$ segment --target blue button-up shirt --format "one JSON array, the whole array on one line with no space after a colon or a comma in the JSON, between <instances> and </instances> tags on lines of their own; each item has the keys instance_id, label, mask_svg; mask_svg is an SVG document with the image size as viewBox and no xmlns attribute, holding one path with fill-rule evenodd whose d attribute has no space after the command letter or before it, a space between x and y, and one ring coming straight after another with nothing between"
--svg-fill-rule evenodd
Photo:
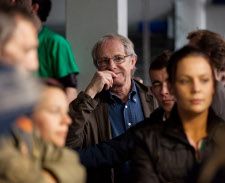
<instances>
[{"instance_id":1,"label":"blue button-up shirt","mask_svg":"<svg viewBox=\"0 0 225 183\"><path fill-rule=\"evenodd\" d=\"M112 137L114 137L118 136L123 133L129 128L139 122L143 120L144 120L144 116L140 98L138 89L134 81L132 81L132 89L129 94L128 101L124 103L116 96L111 93L110 94L109 93L111 102L108 103L109 107L109 119L111 124L112 130Z\"/></svg>"}]
</instances>

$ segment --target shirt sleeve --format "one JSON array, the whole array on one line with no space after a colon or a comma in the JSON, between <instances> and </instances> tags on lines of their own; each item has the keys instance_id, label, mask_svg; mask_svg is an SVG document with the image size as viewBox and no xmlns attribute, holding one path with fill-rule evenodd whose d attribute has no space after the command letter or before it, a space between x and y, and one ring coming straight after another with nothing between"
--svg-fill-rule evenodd
<instances>
[{"instance_id":1,"label":"shirt sleeve","mask_svg":"<svg viewBox=\"0 0 225 183\"><path fill-rule=\"evenodd\" d=\"M77 74L79 73L79 69L77 64L76 63L75 59L74 54L71 47L69 42L64 38L60 36L56 36L54 39L53 46L52 45L53 50L52 51L52 55L54 63L54 68L57 78L61 78L66 76L70 74Z\"/></svg>"},{"instance_id":2,"label":"shirt sleeve","mask_svg":"<svg viewBox=\"0 0 225 183\"><path fill-rule=\"evenodd\" d=\"M63 77L59 78L58 77L58 81L65 87L68 87L77 88L77 75L79 74L75 73L70 73L72 74L69 74Z\"/></svg>"}]
</instances>

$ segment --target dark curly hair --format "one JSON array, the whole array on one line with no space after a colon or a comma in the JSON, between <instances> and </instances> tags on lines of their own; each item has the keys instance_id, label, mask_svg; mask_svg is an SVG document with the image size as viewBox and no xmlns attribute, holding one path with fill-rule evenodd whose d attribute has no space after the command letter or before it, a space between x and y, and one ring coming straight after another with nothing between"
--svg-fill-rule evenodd
<instances>
[{"instance_id":1,"label":"dark curly hair","mask_svg":"<svg viewBox=\"0 0 225 183\"><path fill-rule=\"evenodd\" d=\"M208 30L195 30L197 31L190 32L187 37L188 41L189 39L189 44L198 48L207 53L210 57L214 67L220 70L225 67L225 41L223 37L219 34Z\"/></svg>"},{"instance_id":2,"label":"dark curly hair","mask_svg":"<svg viewBox=\"0 0 225 183\"><path fill-rule=\"evenodd\" d=\"M52 4L51 0L32 0L32 5L37 4L39 5L39 8L37 14L40 19L42 22L46 22L48 17L51 10Z\"/></svg>"},{"instance_id":3,"label":"dark curly hair","mask_svg":"<svg viewBox=\"0 0 225 183\"><path fill-rule=\"evenodd\" d=\"M172 51L168 50L164 50L164 51L155 57L151 63L149 69L149 71L154 70L160 70L167 67L168 63L168 61L170 58L172 54Z\"/></svg>"}]
</instances>

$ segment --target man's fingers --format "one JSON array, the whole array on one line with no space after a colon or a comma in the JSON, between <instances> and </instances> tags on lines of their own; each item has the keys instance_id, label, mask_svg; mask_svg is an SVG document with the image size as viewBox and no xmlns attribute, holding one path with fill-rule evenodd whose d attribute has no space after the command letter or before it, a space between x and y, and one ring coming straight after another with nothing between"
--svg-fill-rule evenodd
<instances>
[{"instance_id":1,"label":"man's fingers","mask_svg":"<svg viewBox=\"0 0 225 183\"><path fill-rule=\"evenodd\" d=\"M112 87L113 83L113 78L111 77L107 77L109 78L105 78L105 83L104 81L105 85L104 83L104 89L107 90L108 90Z\"/></svg>"}]
</instances>

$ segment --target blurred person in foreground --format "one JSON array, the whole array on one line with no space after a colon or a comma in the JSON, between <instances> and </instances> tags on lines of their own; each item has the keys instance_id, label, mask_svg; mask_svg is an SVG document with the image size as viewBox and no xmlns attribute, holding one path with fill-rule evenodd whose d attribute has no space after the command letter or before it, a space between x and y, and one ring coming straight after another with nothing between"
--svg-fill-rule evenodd
<instances>
[{"instance_id":1,"label":"blurred person in foreground","mask_svg":"<svg viewBox=\"0 0 225 183\"><path fill-rule=\"evenodd\" d=\"M224 183L225 181L225 155L224 157L225 151L225 134L224 132L225 128L223 127L221 127L221 128L217 134L216 138L215 138L218 146L220 147L211 153L211 157L204 163L199 174L197 181L197 183Z\"/></svg>"},{"instance_id":2,"label":"blurred person in foreground","mask_svg":"<svg viewBox=\"0 0 225 183\"><path fill-rule=\"evenodd\" d=\"M0 86L1 90L0 95L1 100L0 103L0 150L0 180L12 183L31 183L29 182L36 183L71 183L76 182L80 183L85 181L85 173L83 167L79 164L79 159L75 153L63 147L63 143L60 141L55 141L52 139L48 139L49 143L44 141L45 137L37 134L35 128L35 123L33 123L32 114L36 114L36 104L41 102L40 100L39 93L45 94L46 90L41 90L43 89L38 82L24 72L22 72L15 67L11 67L3 65L0 65ZM59 98L59 102L64 100L65 106L67 103L65 98L59 90L54 90ZM41 109L47 112L56 112L55 116L61 115L61 111L52 111L46 108L43 105ZM45 114L38 114L40 118L45 116ZM54 142L57 146L56 146L49 142ZM54 101L56 105L58 99ZM50 93L54 96L54 92Z\"/></svg>"},{"instance_id":3,"label":"blurred person in foreground","mask_svg":"<svg viewBox=\"0 0 225 183\"><path fill-rule=\"evenodd\" d=\"M219 34L218 33L207 30L195 30L197 31L190 32L187 37L188 41L189 39L189 44L198 48L205 52L210 56L211 60L212 63L214 67L214 71L216 79L216 88L212 106L217 115L218 115L225 120L225 89L223 81L224 76L225 58L225 41L223 37Z\"/></svg>"},{"instance_id":4,"label":"blurred person in foreground","mask_svg":"<svg viewBox=\"0 0 225 183\"><path fill-rule=\"evenodd\" d=\"M17 5L24 8L27 8L28 12L30 10L31 4L31 0L1 0L2 3L6 4L6 3L10 5Z\"/></svg>"},{"instance_id":5,"label":"blurred person in foreground","mask_svg":"<svg viewBox=\"0 0 225 183\"><path fill-rule=\"evenodd\" d=\"M71 123L71 119L68 114L68 105L66 96L65 91L62 85L55 80L53 79L48 79L43 81L46 86L43 89L40 95L40 97L36 105L32 114L33 123L35 128L40 135L44 139L47 141L51 142L60 147L64 147L69 126Z\"/></svg>"},{"instance_id":6,"label":"blurred person in foreground","mask_svg":"<svg viewBox=\"0 0 225 183\"><path fill-rule=\"evenodd\" d=\"M215 80L214 69L210 60L210 57L201 50L190 46L185 46L173 54L170 58L167 69L169 79L168 79L170 88L176 99L176 103L173 108L168 119L163 123L158 123L135 132L135 147L132 154L133 165L132 180L134 182L146 182L159 183L174 182L178 183L191 182L195 182L200 165L205 161L210 158L212 152L216 149L220 148L216 137L221 128L225 130L225 122L215 114L211 107L210 108L215 90Z\"/></svg>"},{"instance_id":7,"label":"blurred person in foreground","mask_svg":"<svg viewBox=\"0 0 225 183\"><path fill-rule=\"evenodd\" d=\"M31 18L30 13L25 9L19 6L11 6L4 3L0 3L0 57L1 61L8 65L16 65L22 67L26 70L31 71L35 71L38 69L37 46L38 46L37 33L34 23L33 18Z\"/></svg>"},{"instance_id":8,"label":"blurred person in foreground","mask_svg":"<svg viewBox=\"0 0 225 183\"><path fill-rule=\"evenodd\" d=\"M33 71L37 69L37 39L35 29L28 16L27 11L16 6L1 5L0 5L0 77L1 81L0 94L1 101L0 102L0 139L1 143L0 170L0 180L13 183L14 182L28 183L45 182L51 183L52 182L84 182L84 172L83 167L79 164L79 160L75 153L63 148L58 148L52 144L48 144L39 137L33 133L33 124L30 117L33 111L32 110L38 100L38 97L41 90L37 81L35 82L33 78L26 71ZM31 40L21 39L21 35L23 35L23 30Z\"/></svg>"}]
</instances>

